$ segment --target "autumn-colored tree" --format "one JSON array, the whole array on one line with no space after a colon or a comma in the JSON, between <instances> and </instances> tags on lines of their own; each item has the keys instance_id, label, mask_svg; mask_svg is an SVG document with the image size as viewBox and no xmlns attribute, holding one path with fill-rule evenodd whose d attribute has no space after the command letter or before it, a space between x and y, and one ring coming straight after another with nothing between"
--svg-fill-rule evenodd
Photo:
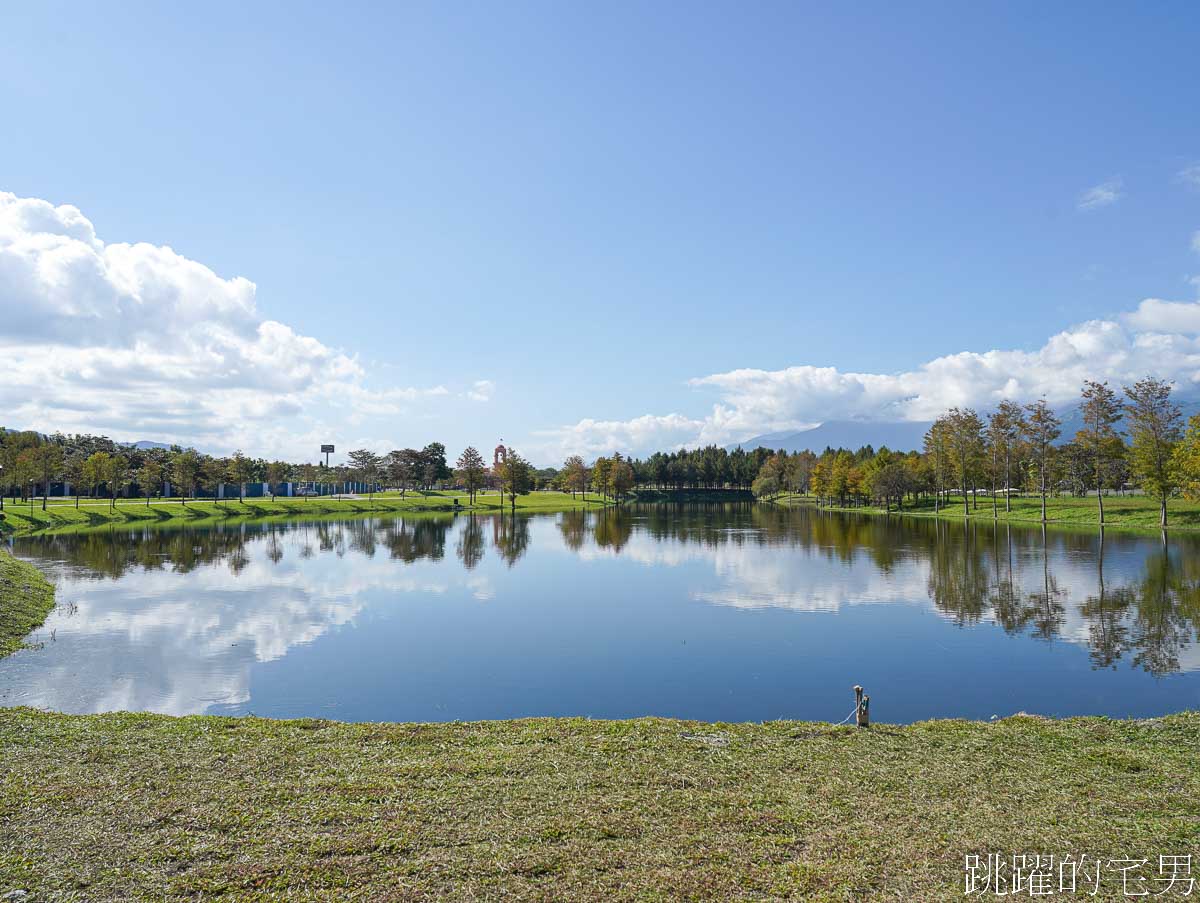
<instances>
[{"instance_id":1,"label":"autumn-colored tree","mask_svg":"<svg viewBox=\"0 0 1200 903\"><path fill-rule=\"evenodd\" d=\"M574 455L567 458L564 463L565 485L574 497L577 492L582 494L585 502L588 483L588 471L582 457L578 455Z\"/></svg>"}]
</instances>

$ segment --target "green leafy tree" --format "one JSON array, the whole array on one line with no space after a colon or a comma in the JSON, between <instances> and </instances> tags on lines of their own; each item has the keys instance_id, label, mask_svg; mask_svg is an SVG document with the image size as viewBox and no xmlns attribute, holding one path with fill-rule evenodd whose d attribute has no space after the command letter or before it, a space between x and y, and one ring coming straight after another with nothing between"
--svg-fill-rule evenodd
<instances>
[{"instance_id":1,"label":"green leafy tree","mask_svg":"<svg viewBox=\"0 0 1200 903\"><path fill-rule=\"evenodd\" d=\"M1130 463L1133 474L1144 491L1158 499L1160 508L1160 525L1167 527L1167 499L1180 487L1174 452L1183 435L1181 410L1171 399L1171 383L1148 376L1125 389L1126 400L1124 410L1131 440Z\"/></svg>"},{"instance_id":2,"label":"green leafy tree","mask_svg":"<svg viewBox=\"0 0 1200 903\"><path fill-rule=\"evenodd\" d=\"M47 442L33 449L33 460L42 488L42 510L46 511L51 482L61 474L64 466L64 455L61 447L53 442Z\"/></svg>"},{"instance_id":3,"label":"green leafy tree","mask_svg":"<svg viewBox=\"0 0 1200 903\"><path fill-rule=\"evenodd\" d=\"M603 457L599 457L592 466L591 479L591 483L594 489L600 492L603 498L607 497L609 482L609 476L611 468L611 461L607 458Z\"/></svg>"},{"instance_id":4,"label":"green leafy tree","mask_svg":"<svg viewBox=\"0 0 1200 903\"><path fill-rule=\"evenodd\" d=\"M194 497L200 474L201 464L198 454L191 449L175 453L171 460L171 479L179 488L182 506L185 506L189 497Z\"/></svg>"},{"instance_id":5,"label":"green leafy tree","mask_svg":"<svg viewBox=\"0 0 1200 903\"><path fill-rule=\"evenodd\" d=\"M501 492L508 492L511 506L515 513L517 495L527 495L532 490L533 482L531 465L513 449L508 449L506 458L499 466L498 475L501 487Z\"/></svg>"},{"instance_id":6,"label":"green leafy tree","mask_svg":"<svg viewBox=\"0 0 1200 903\"><path fill-rule=\"evenodd\" d=\"M582 457L578 455L574 455L567 458L563 468L565 487L571 491L573 498L577 492L581 494L585 502L588 483L588 471ZM662 471L665 475L665 463Z\"/></svg>"},{"instance_id":7,"label":"green leafy tree","mask_svg":"<svg viewBox=\"0 0 1200 903\"><path fill-rule=\"evenodd\" d=\"M207 457L201 460L199 472L199 482L204 489L213 493L214 500L219 506L221 502L221 490L228 472L228 463L216 458Z\"/></svg>"},{"instance_id":8,"label":"green leafy tree","mask_svg":"<svg viewBox=\"0 0 1200 903\"><path fill-rule=\"evenodd\" d=\"M484 486L486 474L486 464L480 452L472 446L468 446L460 455L456 462L456 474L457 478L468 492L470 505L474 505L477 491Z\"/></svg>"},{"instance_id":9,"label":"green leafy tree","mask_svg":"<svg viewBox=\"0 0 1200 903\"><path fill-rule=\"evenodd\" d=\"M142 464L138 471L137 480L141 487L146 500L147 507L149 506L152 493L161 485L164 474L164 467L155 460L147 458Z\"/></svg>"},{"instance_id":10,"label":"green leafy tree","mask_svg":"<svg viewBox=\"0 0 1200 903\"><path fill-rule=\"evenodd\" d=\"M98 451L88 456L83 463L81 471L83 480L88 486L90 496L95 497L99 485L107 482L109 469L109 463L112 456L108 452Z\"/></svg>"},{"instance_id":11,"label":"green leafy tree","mask_svg":"<svg viewBox=\"0 0 1200 903\"><path fill-rule=\"evenodd\" d=\"M382 468L382 460L380 456L367 449L352 450L348 455L348 459L358 481L367 484L369 500L373 502L373 493Z\"/></svg>"},{"instance_id":12,"label":"green leafy tree","mask_svg":"<svg viewBox=\"0 0 1200 903\"><path fill-rule=\"evenodd\" d=\"M973 483L983 451L983 442L982 437L983 425L977 413L972 409L952 408L945 417L947 445L947 449L960 485L963 499L963 512L965 517L969 512L968 484Z\"/></svg>"},{"instance_id":13,"label":"green leafy tree","mask_svg":"<svg viewBox=\"0 0 1200 903\"><path fill-rule=\"evenodd\" d=\"M130 479L130 468L128 459L122 455L112 455L108 459L104 474L104 481L108 483L110 492L110 509L115 508L117 495L128 486Z\"/></svg>"},{"instance_id":14,"label":"green leafy tree","mask_svg":"<svg viewBox=\"0 0 1200 903\"><path fill-rule=\"evenodd\" d=\"M1088 460L1095 484L1097 498L1099 523L1104 525L1104 492L1107 475L1112 472L1112 461L1124 455L1124 445L1115 427L1121 417L1121 407L1116 395L1107 384L1089 380L1084 383L1082 394L1083 402L1081 409L1085 428L1079 431L1074 440L1079 446Z\"/></svg>"},{"instance_id":15,"label":"green leafy tree","mask_svg":"<svg viewBox=\"0 0 1200 903\"><path fill-rule=\"evenodd\" d=\"M239 503L245 504L245 484L251 481L253 474L253 464L239 449L229 461L226 470L226 478L239 487Z\"/></svg>"},{"instance_id":16,"label":"green leafy tree","mask_svg":"<svg viewBox=\"0 0 1200 903\"><path fill-rule=\"evenodd\" d=\"M1054 453L1053 442L1061 435L1061 422L1043 398L1026 406L1027 419L1024 427L1025 435L1031 446L1039 476L1039 488L1041 500L1041 520L1044 524L1047 520L1046 507L1048 476Z\"/></svg>"},{"instance_id":17,"label":"green leafy tree","mask_svg":"<svg viewBox=\"0 0 1200 903\"><path fill-rule=\"evenodd\" d=\"M931 425L924 438L924 448L925 454L930 463L933 480L934 498L934 512L938 514L948 471L949 451L949 436L952 426L944 414Z\"/></svg>"},{"instance_id":18,"label":"green leafy tree","mask_svg":"<svg viewBox=\"0 0 1200 903\"><path fill-rule=\"evenodd\" d=\"M989 447L993 454L993 488L999 462L1003 459L1003 467L999 469L1003 479L1007 512L1011 512L1011 502L1013 458L1026 428L1023 409L1012 401L1005 399L998 404L997 409L989 418L987 429L987 439Z\"/></svg>"},{"instance_id":19,"label":"green leafy tree","mask_svg":"<svg viewBox=\"0 0 1200 903\"><path fill-rule=\"evenodd\" d=\"M273 501L277 498L278 489L281 484L287 481L290 467L286 462L280 461L273 461L267 465L266 472L266 478Z\"/></svg>"}]
</instances>

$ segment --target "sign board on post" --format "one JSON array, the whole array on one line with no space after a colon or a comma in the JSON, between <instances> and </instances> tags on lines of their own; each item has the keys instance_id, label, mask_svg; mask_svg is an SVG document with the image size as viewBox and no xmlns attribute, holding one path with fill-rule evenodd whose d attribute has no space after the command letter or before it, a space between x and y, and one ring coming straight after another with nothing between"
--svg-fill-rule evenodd
<instances>
[{"instance_id":1,"label":"sign board on post","mask_svg":"<svg viewBox=\"0 0 1200 903\"><path fill-rule=\"evenodd\" d=\"M321 453L326 456L326 466L328 469L329 463L329 455L335 452L335 448L333 444L323 444L321 447Z\"/></svg>"}]
</instances>

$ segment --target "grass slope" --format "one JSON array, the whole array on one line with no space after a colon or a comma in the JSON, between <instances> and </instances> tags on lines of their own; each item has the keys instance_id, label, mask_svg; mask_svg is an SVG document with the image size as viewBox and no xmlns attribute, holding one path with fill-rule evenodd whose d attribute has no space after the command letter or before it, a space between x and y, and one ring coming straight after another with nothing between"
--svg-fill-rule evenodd
<instances>
[{"instance_id":1,"label":"grass slope","mask_svg":"<svg viewBox=\"0 0 1200 903\"><path fill-rule=\"evenodd\" d=\"M1120 529L1159 532L1158 501L1141 496L1105 498L1105 526ZM1094 528L1098 526L1098 512L1095 498L1047 498L1047 523L1078 528ZM1200 530L1200 502L1173 499L1168 506L1168 530ZM1041 523L1040 498L1013 497L1011 512L1005 512L1004 499L998 499L998 520L1003 521ZM894 507L890 513L909 516L940 517L962 520L964 515L961 501L954 501L942 507L935 516L932 500L924 500L915 506L909 501L899 513ZM994 521L991 499L980 494L978 508L968 512L971 519ZM829 509L871 514L885 514L883 507L868 506L852 508L833 507ZM809 497L787 496L780 501L813 502Z\"/></svg>"},{"instance_id":2,"label":"grass slope","mask_svg":"<svg viewBox=\"0 0 1200 903\"><path fill-rule=\"evenodd\" d=\"M0 551L0 659L22 647L22 639L43 622L54 606L54 586L32 565L14 558L5 552Z\"/></svg>"},{"instance_id":3,"label":"grass slope","mask_svg":"<svg viewBox=\"0 0 1200 903\"><path fill-rule=\"evenodd\" d=\"M25 888L35 899L534 899L539 900L796 898L833 900L962 899L964 854L1068 853L1111 858L1193 853L1200 843L1200 714L1187 713L1147 722L1016 717L990 724L950 721L860 729L808 723L713 725L654 719L615 722L563 719L412 725L137 715L66 716L16 709L0 712L0 892ZM1119 874L1102 886L1100 898L1120 898Z\"/></svg>"},{"instance_id":4,"label":"grass slope","mask_svg":"<svg viewBox=\"0 0 1200 903\"><path fill-rule=\"evenodd\" d=\"M345 515L448 511L487 513L499 511L499 497L494 494L477 497L475 506L468 506L466 493L459 492L410 492L404 498L390 494L378 494L373 499L295 498L257 498L244 501L188 501L186 506L175 500L152 502L148 507L143 500L122 500L111 510L106 501L96 504L85 500L77 509L72 502L54 501L45 512L38 506L6 504L0 529L18 534L52 531L76 530L114 525L135 527L201 525L209 523ZM517 498L517 512L545 512L604 507L605 503L597 496L589 495L586 501L561 492L538 492ZM505 511L512 510L505 496ZM456 498L462 507L454 507Z\"/></svg>"}]
</instances>

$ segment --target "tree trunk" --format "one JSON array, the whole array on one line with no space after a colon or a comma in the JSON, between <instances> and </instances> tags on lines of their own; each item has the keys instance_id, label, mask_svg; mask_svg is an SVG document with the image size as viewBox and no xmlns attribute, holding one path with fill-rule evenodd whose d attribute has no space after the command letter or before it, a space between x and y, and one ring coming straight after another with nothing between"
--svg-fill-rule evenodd
<instances>
[{"instance_id":1,"label":"tree trunk","mask_svg":"<svg viewBox=\"0 0 1200 903\"><path fill-rule=\"evenodd\" d=\"M1040 471L1041 518L1042 523L1045 524L1047 520L1046 507L1046 471L1045 460L1043 456L1042 464Z\"/></svg>"},{"instance_id":2,"label":"tree trunk","mask_svg":"<svg viewBox=\"0 0 1200 903\"><path fill-rule=\"evenodd\" d=\"M1160 497L1160 524L1162 528L1167 528L1167 498L1165 494Z\"/></svg>"}]
</instances>

